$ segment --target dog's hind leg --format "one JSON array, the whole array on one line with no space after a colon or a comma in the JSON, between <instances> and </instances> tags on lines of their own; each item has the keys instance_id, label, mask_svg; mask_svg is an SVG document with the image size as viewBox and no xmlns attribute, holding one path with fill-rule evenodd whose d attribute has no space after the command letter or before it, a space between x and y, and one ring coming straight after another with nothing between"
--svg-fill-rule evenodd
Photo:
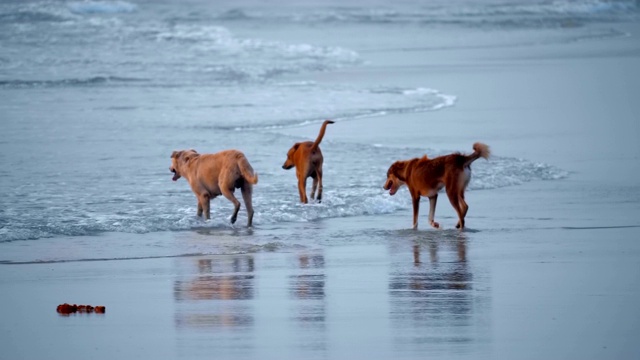
<instances>
[{"instance_id":1,"label":"dog's hind leg","mask_svg":"<svg viewBox=\"0 0 640 360\"><path fill-rule=\"evenodd\" d=\"M320 204L322 200L323 188L323 179L322 170L320 169L318 169L316 173L316 176L318 184L317 186L318 186L317 190L318 192L317 199Z\"/></svg>"},{"instance_id":2,"label":"dog's hind leg","mask_svg":"<svg viewBox=\"0 0 640 360\"><path fill-rule=\"evenodd\" d=\"M315 173L311 175L311 176L313 180L312 185L310 197L312 201L313 200L315 199L315 195L318 185L318 177L317 173ZM319 199L321 198L321 194L320 192L318 193Z\"/></svg>"},{"instance_id":3,"label":"dog's hind leg","mask_svg":"<svg viewBox=\"0 0 640 360\"><path fill-rule=\"evenodd\" d=\"M459 219L458 224L457 222L456 228L463 229L464 227L464 214L461 208L460 203L459 190L454 186L446 186L446 192L451 204L458 215Z\"/></svg>"},{"instance_id":4,"label":"dog's hind leg","mask_svg":"<svg viewBox=\"0 0 640 360\"><path fill-rule=\"evenodd\" d=\"M252 227L252 220L254 213L254 211L252 205L252 185L247 183L245 183L243 187L241 189L242 195L247 211L248 220L247 227Z\"/></svg>"},{"instance_id":5,"label":"dog's hind leg","mask_svg":"<svg viewBox=\"0 0 640 360\"><path fill-rule=\"evenodd\" d=\"M459 194L458 199L459 197L459 203L462 213L463 220L465 218L468 211L469 207L465 200L464 195L464 189L462 189Z\"/></svg>"},{"instance_id":6,"label":"dog's hind leg","mask_svg":"<svg viewBox=\"0 0 640 360\"><path fill-rule=\"evenodd\" d=\"M430 206L428 218L429 222L430 225L435 228L439 228L439 223L435 222L434 219L436 206L437 200L438 195L437 194L429 198L429 200Z\"/></svg>"},{"instance_id":7,"label":"dog's hind leg","mask_svg":"<svg viewBox=\"0 0 640 360\"><path fill-rule=\"evenodd\" d=\"M200 198L198 198L197 211L197 217L201 217L203 214L203 207Z\"/></svg>"},{"instance_id":8,"label":"dog's hind leg","mask_svg":"<svg viewBox=\"0 0 640 360\"><path fill-rule=\"evenodd\" d=\"M222 188L221 191L223 196L233 203L234 207L234 211L230 220L233 225L236 222L238 213L241 205L240 203L234 195L232 190L230 190L226 188Z\"/></svg>"}]
</instances>

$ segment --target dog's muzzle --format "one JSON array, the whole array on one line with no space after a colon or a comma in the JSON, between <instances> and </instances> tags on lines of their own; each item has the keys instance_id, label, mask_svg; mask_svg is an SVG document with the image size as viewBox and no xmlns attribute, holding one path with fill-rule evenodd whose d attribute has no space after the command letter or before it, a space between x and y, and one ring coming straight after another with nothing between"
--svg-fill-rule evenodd
<instances>
[{"instance_id":1,"label":"dog's muzzle","mask_svg":"<svg viewBox=\"0 0 640 360\"><path fill-rule=\"evenodd\" d=\"M390 194L390 195L394 195L397 191L397 189L394 189L392 180L387 180L384 185L383 188L384 190L388 190Z\"/></svg>"},{"instance_id":2,"label":"dog's muzzle","mask_svg":"<svg viewBox=\"0 0 640 360\"><path fill-rule=\"evenodd\" d=\"M180 176L175 169L171 168L170 169L170 170L174 175L172 179L173 181L177 181L180 177Z\"/></svg>"}]
</instances>

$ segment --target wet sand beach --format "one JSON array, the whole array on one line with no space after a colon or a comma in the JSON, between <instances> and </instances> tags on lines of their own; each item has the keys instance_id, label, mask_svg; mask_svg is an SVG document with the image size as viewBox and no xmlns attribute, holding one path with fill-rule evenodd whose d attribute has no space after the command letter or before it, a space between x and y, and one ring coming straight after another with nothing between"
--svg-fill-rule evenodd
<instances>
[{"instance_id":1,"label":"wet sand beach","mask_svg":"<svg viewBox=\"0 0 640 360\"><path fill-rule=\"evenodd\" d=\"M3 358L167 358L362 358L514 358L635 358L639 351L633 335L638 325L636 305L640 297L637 266L640 248L636 240L637 227L611 226L562 227L565 212L578 205L553 207L542 214L514 215L514 206L490 200L497 195L475 193L469 199L479 204L492 203L490 216L474 216L474 227L464 232L453 230L408 230L402 226L408 214L395 214L387 218L365 217L325 221L293 229L300 237L312 233L325 239L327 244L305 249L234 255L10 265L3 265L2 278ZM501 197L530 203L532 207L542 207L547 196L535 200L531 193L560 194L566 189L526 186L503 193ZM66 300L107 305L106 314L57 315L53 306ZM210 234L167 234L147 235L155 241L174 243L205 240ZM353 245L331 245L332 236L346 232L353 235ZM502 229L485 230L501 220ZM229 234L241 243L247 235ZM144 236L129 236L130 241L144 241ZM257 234L270 229L255 229Z\"/></svg>"}]
</instances>

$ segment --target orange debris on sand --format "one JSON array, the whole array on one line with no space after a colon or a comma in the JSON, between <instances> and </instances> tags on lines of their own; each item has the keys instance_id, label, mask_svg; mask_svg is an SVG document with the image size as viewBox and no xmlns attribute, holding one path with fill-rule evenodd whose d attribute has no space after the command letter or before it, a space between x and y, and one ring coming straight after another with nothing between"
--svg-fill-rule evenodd
<instances>
[{"instance_id":1,"label":"orange debris on sand","mask_svg":"<svg viewBox=\"0 0 640 360\"><path fill-rule=\"evenodd\" d=\"M95 312L96 313L104 314L106 310L105 306L96 306L96 307L89 305L80 305L64 303L57 306L57 312L64 315L69 315L69 314L78 312L83 313L91 313Z\"/></svg>"}]
</instances>

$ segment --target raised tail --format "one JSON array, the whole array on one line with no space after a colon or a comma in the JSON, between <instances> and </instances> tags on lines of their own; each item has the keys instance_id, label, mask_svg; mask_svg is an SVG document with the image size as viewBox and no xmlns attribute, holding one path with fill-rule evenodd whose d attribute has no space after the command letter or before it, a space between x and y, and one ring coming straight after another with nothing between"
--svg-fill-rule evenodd
<instances>
[{"instance_id":1,"label":"raised tail","mask_svg":"<svg viewBox=\"0 0 640 360\"><path fill-rule=\"evenodd\" d=\"M477 142L473 144L473 148L474 152L466 157L466 160L464 164L465 167L469 166L471 163L481 157L485 159L488 159L490 155L490 150L488 145L478 142Z\"/></svg>"},{"instance_id":2,"label":"raised tail","mask_svg":"<svg viewBox=\"0 0 640 360\"><path fill-rule=\"evenodd\" d=\"M241 174L245 180L251 184L257 184L258 180L258 174L254 171L252 167L244 155L238 157L238 164Z\"/></svg>"},{"instance_id":3,"label":"raised tail","mask_svg":"<svg viewBox=\"0 0 640 360\"><path fill-rule=\"evenodd\" d=\"M323 138L325 133L326 127L328 124L332 124L335 122L330 120L325 120L323 123L317 138L313 144L311 150L311 151L315 151L318 147Z\"/></svg>"}]
</instances>

